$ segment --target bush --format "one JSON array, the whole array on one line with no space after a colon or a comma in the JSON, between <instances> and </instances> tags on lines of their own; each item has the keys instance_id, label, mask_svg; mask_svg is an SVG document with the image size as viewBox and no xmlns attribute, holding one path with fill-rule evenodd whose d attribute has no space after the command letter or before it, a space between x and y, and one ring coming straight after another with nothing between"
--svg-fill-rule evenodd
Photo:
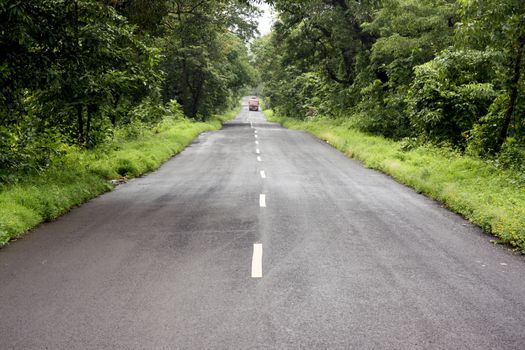
<instances>
[{"instance_id":1,"label":"bush","mask_svg":"<svg viewBox=\"0 0 525 350\"><path fill-rule=\"evenodd\" d=\"M395 91L385 94L384 87L380 80L374 80L371 84L361 90L361 100L358 108L360 112L355 114L355 126L359 129L366 132L382 135L391 138L398 139L412 135L413 131L410 127L410 122L405 112L405 94L401 91Z\"/></svg>"},{"instance_id":2,"label":"bush","mask_svg":"<svg viewBox=\"0 0 525 350\"><path fill-rule=\"evenodd\" d=\"M498 154L497 160L503 167L507 168L511 168L521 172L524 176L521 177L525 180L525 148L521 147L513 137L509 137L503 145L500 152Z\"/></svg>"},{"instance_id":3,"label":"bush","mask_svg":"<svg viewBox=\"0 0 525 350\"><path fill-rule=\"evenodd\" d=\"M21 118L20 122L18 126L8 128L0 126L0 183L12 183L16 182L19 176L44 169L57 157L63 153L63 145L65 138L53 128L49 127L39 127L28 122L29 119Z\"/></svg>"},{"instance_id":4,"label":"bush","mask_svg":"<svg viewBox=\"0 0 525 350\"><path fill-rule=\"evenodd\" d=\"M494 62L498 56L491 52L470 50L466 51L454 51L446 50L433 60L415 68L415 77L407 96L407 112L411 122L417 131L431 140L438 141L449 141L460 148L465 148L469 137L468 133L488 112L497 95L494 87L491 83L494 79Z\"/></svg>"}]
</instances>

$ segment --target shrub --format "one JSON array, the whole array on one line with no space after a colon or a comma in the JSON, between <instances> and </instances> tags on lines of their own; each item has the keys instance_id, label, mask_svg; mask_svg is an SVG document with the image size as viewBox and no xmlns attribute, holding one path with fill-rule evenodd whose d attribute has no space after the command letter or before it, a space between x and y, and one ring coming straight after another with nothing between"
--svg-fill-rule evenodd
<instances>
[{"instance_id":1,"label":"shrub","mask_svg":"<svg viewBox=\"0 0 525 350\"><path fill-rule=\"evenodd\" d=\"M466 147L469 132L480 119L487 114L497 95L495 89L492 84L497 54L485 51L456 51L446 50L433 60L415 68L415 77L407 96L407 112L412 125L420 133L431 140L438 141L447 140L462 148Z\"/></svg>"}]
</instances>

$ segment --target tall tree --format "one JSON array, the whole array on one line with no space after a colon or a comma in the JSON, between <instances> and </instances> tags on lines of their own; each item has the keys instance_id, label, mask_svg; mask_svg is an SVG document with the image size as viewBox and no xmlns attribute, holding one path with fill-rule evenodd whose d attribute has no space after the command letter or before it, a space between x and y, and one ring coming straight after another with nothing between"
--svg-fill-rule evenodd
<instances>
[{"instance_id":1,"label":"tall tree","mask_svg":"<svg viewBox=\"0 0 525 350\"><path fill-rule=\"evenodd\" d=\"M525 39L525 2L518 0L499 1L495 0L461 0L463 20L459 28L458 38L460 43L464 46L480 50L491 50L503 53L504 61L501 78L505 87L505 93L506 107L499 123L499 130L495 136L492 148L493 153L499 152L509 132L509 128L516 116L517 105L525 102L520 96L520 90L523 91L523 74ZM518 126L520 121L515 121Z\"/></svg>"},{"instance_id":2,"label":"tall tree","mask_svg":"<svg viewBox=\"0 0 525 350\"><path fill-rule=\"evenodd\" d=\"M361 73L360 85L362 86L359 108L362 113L358 123L364 130L396 138L413 135L414 130L410 125L410 121L406 112L406 95L414 76L414 67L433 59L441 51L453 43L454 24L457 19L457 7L456 0L390 0L383 2L382 7L376 12L372 21L363 25L365 31L378 38L371 48L369 61L365 69Z\"/></svg>"},{"instance_id":3,"label":"tall tree","mask_svg":"<svg viewBox=\"0 0 525 350\"><path fill-rule=\"evenodd\" d=\"M357 74L357 65L361 54L370 48L376 38L363 30L362 24L372 19L372 14L378 3L376 0L355 1L335 0L308 0L299 2L284 0L273 0L272 2L279 13L279 20L276 26L276 30L285 39L293 34L294 40L303 40L309 42L311 57L327 77L345 87L351 86L355 81ZM304 59L301 51L295 52L291 50L288 54L295 60Z\"/></svg>"},{"instance_id":4,"label":"tall tree","mask_svg":"<svg viewBox=\"0 0 525 350\"><path fill-rule=\"evenodd\" d=\"M177 99L182 105L185 113L192 117L201 118L224 108L237 97L238 87L250 82L251 76L247 66L248 61L246 49L241 43L254 35L256 28L254 17L258 10L250 4L233 1L209 1L175 0L169 10L169 14L165 21L165 34L160 44L165 50L165 59L161 66L167 75L163 93L166 100ZM244 81L235 81L240 77L244 77ZM235 74L232 69L240 73Z\"/></svg>"}]
</instances>

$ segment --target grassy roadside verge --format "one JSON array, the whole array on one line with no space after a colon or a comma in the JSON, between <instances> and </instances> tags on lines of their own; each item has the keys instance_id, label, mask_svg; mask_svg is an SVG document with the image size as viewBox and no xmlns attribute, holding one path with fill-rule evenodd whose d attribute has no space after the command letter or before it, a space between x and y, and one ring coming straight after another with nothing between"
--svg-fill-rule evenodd
<instances>
[{"instance_id":1,"label":"grassy roadside verge","mask_svg":"<svg viewBox=\"0 0 525 350\"><path fill-rule=\"evenodd\" d=\"M117 140L92 150L70 149L52 165L42 173L22 179L17 184L0 186L0 247L12 239L19 237L42 222L53 220L73 207L114 188L109 180L123 177L130 178L155 170L163 163L186 147L196 136L205 131L220 129L222 122L233 118L239 110L234 110L205 122L195 122L185 119L167 119L151 130L143 130L140 136L130 140Z\"/></svg>"},{"instance_id":2,"label":"grassy roadside verge","mask_svg":"<svg viewBox=\"0 0 525 350\"><path fill-rule=\"evenodd\" d=\"M483 228L487 232L499 237L498 243L506 243L525 253L525 175L514 171L500 169L479 159L459 154L455 151L428 146L422 146L408 150L403 150L403 143L390 140L377 136L372 136L353 129L341 122L323 119L304 121L288 118L275 117L270 109L264 112L269 120L280 123L287 128L305 130L319 138L328 142L346 155L360 161L370 168L375 169L390 175L398 181L405 184L426 195L441 202L448 208Z\"/></svg>"}]
</instances>

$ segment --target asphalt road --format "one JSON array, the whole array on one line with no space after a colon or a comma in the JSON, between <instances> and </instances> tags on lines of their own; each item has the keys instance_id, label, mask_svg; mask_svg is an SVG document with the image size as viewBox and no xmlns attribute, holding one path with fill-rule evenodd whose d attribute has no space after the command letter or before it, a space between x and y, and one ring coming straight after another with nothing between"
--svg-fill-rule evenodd
<instances>
[{"instance_id":1,"label":"asphalt road","mask_svg":"<svg viewBox=\"0 0 525 350\"><path fill-rule=\"evenodd\" d=\"M220 131L201 135L190 147L150 175L131 181L50 223L44 224L26 237L0 250L0 349L420 349L525 349L525 260L503 247L490 245L490 238L471 224L388 177L364 167L304 132L287 130L266 121L260 112L249 112L246 108Z\"/></svg>"}]
</instances>

